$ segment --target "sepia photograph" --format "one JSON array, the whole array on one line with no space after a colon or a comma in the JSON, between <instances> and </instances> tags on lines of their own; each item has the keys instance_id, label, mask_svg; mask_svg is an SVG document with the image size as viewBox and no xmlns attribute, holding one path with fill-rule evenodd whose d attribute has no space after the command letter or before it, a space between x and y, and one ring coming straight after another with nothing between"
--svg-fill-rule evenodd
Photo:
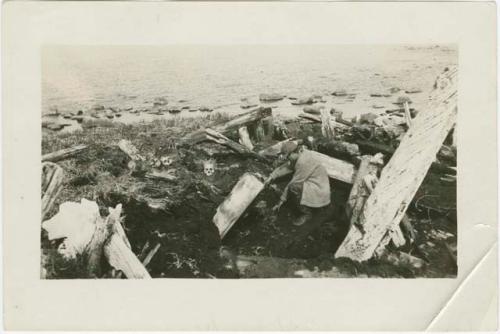
<instances>
[{"instance_id":1,"label":"sepia photograph","mask_svg":"<svg viewBox=\"0 0 500 334\"><path fill-rule=\"evenodd\" d=\"M452 44L396 44L330 45L224 45L106 46L44 45L41 54L42 137L41 206L41 279L262 278L455 278L457 274L457 127L458 47Z\"/></svg>"}]
</instances>

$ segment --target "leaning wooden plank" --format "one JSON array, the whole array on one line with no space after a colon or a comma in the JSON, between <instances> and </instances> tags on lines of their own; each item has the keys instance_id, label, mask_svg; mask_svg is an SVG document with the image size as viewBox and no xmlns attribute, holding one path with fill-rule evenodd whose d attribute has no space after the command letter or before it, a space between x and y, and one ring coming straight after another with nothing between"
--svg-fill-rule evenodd
<instances>
[{"instance_id":1,"label":"leaning wooden plank","mask_svg":"<svg viewBox=\"0 0 500 334\"><path fill-rule=\"evenodd\" d=\"M89 243L86 247L85 254L86 252L88 258L87 263L87 270L90 277L102 277L102 272L101 263L103 254L103 247L106 242L114 231L114 224L120 224L121 204L119 204L116 209L112 210L106 219L96 219L95 222L96 227L92 237Z\"/></svg>"},{"instance_id":2,"label":"leaning wooden plank","mask_svg":"<svg viewBox=\"0 0 500 334\"><path fill-rule=\"evenodd\" d=\"M66 159L77 155L88 148L88 146L86 145L77 145L77 146L60 150L46 154L42 156L42 162L51 161L49 162L54 162Z\"/></svg>"},{"instance_id":3,"label":"leaning wooden plank","mask_svg":"<svg viewBox=\"0 0 500 334\"><path fill-rule=\"evenodd\" d=\"M241 138L239 139L240 143L241 144L248 148L249 150L253 150L254 147L252 143L249 135L248 130L246 126L243 126L238 129L239 137Z\"/></svg>"},{"instance_id":4,"label":"leaning wooden plank","mask_svg":"<svg viewBox=\"0 0 500 334\"><path fill-rule=\"evenodd\" d=\"M207 139L228 147L237 152L243 154L254 153L251 151L245 146L234 141L230 139L218 132L212 129L205 129L206 137Z\"/></svg>"},{"instance_id":5,"label":"leaning wooden plank","mask_svg":"<svg viewBox=\"0 0 500 334\"><path fill-rule=\"evenodd\" d=\"M158 243L156 245L148 254L144 259L142 263L145 268L150 262L159 249L161 245L162 244Z\"/></svg>"},{"instance_id":6,"label":"leaning wooden plank","mask_svg":"<svg viewBox=\"0 0 500 334\"><path fill-rule=\"evenodd\" d=\"M220 237L223 238L234 224L256 197L264 187L264 183L260 181L257 177L250 173L245 173L233 188L230 194L218 208L213 220L220 233Z\"/></svg>"},{"instance_id":7,"label":"leaning wooden plank","mask_svg":"<svg viewBox=\"0 0 500 334\"><path fill-rule=\"evenodd\" d=\"M366 155L361 157L361 162L357 171L354 179L352 188L347 201L346 208L346 213L348 217L351 221L351 226L355 223L359 216L366 200L369 197L363 184L363 179L369 172L372 167L370 163L372 156Z\"/></svg>"},{"instance_id":8,"label":"leaning wooden plank","mask_svg":"<svg viewBox=\"0 0 500 334\"><path fill-rule=\"evenodd\" d=\"M242 126L255 121L262 119L271 115L273 110L270 108L259 107L247 113L241 114L233 119L221 124L212 127L210 128L220 133L224 134L230 131L236 130ZM189 134L183 138L183 141L188 144L193 144L197 143L206 139L204 128L196 131Z\"/></svg>"},{"instance_id":9,"label":"leaning wooden plank","mask_svg":"<svg viewBox=\"0 0 500 334\"><path fill-rule=\"evenodd\" d=\"M52 208L56 199L62 188L63 184L64 173L62 168L56 164L51 162L44 162L42 165L42 221L46 219Z\"/></svg>"},{"instance_id":10,"label":"leaning wooden plank","mask_svg":"<svg viewBox=\"0 0 500 334\"><path fill-rule=\"evenodd\" d=\"M406 123L408 127L411 127L412 121L412 119L408 102L407 101L405 102L404 103L405 117Z\"/></svg>"},{"instance_id":11,"label":"leaning wooden plank","mask_svg":"<svg viewBox=\"0 0 500 334\"><path fill-rule=\"evenodd\" d=\"M298 140L294 140L291 138L284 140L277 143L273 145L259 151L258 154L264 157L270 157L268 158L276 157L281 153L281 149L284 143L291 141L296 143L298 144L302 141Z\"/></svg>"},{"instance_id":12,"label":"leaning wooden plank","mask_svg":"<svg viewBox=\"0 0 500 334\"><path fill-rule=\"evenodd\" d=\"M322 120L320 116L310 114L306 113L303 113L298 115L298 117L304 119L319 123L322 123ZM331 121L331 125L335 128L348 128L351 127L347 125L337 121L335 119L331 118L330 123Z\"/></svg>"},{"instance_id":13,"label":"leaning wooden plank","mask_svg":"<svg viewBox=\"0 0 500 334\"><path fill-rule=\"evenodd\" d=\"M104 253L110 265L116 269L122 271L127 278L132 279L146 279L151 277L146 269L136 256L119 235L115 233L109 239L104 248Z\"/></svg>"},{"instance_id":14,"label":"leaning wooden plank","mask_svg":"<svg viewBox=\"0 0 500 334\"><path fill-rule=\"evenodd\" d=\"M365 204L363 212L363 225L366 233L362 234L358 229L352 227L336 253L336 257L347 257L357 261L367 260L373 256L375 250L388 230L399 224L407 208L427 173L449 131L456 122L457 110L457 68L444 71L437 79L430 97L429 105L413 119L412 126L405 135L393 156L382 172L379 182Z\"/></svg>"},{"instance_id":15,"label":"leaning wooden plank","mask_svg":"<svg viewBox=\"0 0 500 334\"><path fill-rule=\"evenodd\" d=\"M354 165L348 162L328 156L319 152L311 151L311 154L315 156L321 163L325 168L327 172L329 177L335 179L351 184L353 183L356 172Z\"/></svg>"}]
</instances>

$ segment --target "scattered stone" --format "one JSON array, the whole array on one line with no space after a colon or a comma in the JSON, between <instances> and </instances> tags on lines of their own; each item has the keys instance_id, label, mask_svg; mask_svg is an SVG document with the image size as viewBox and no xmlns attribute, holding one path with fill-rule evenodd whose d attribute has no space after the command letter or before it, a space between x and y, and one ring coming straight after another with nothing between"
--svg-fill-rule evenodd
<instances>
[{"instance_id":1,"label":"scattered stone","mask_svg":"<svg viewBox=\"0 0 500 334\"><path fill-rule=\"evenodd\" d=\"M265 102L274 102L282 100L285 96L281 94L273 93L269 94L260 94L259 96L259 100Z\"/></svg>"},{"instance_id":2,"label":"scattered stone","mask_svg":"<svg viewBox=\"0 0 500 334\"><path fill-rule=\"evenodd\" d=\"M375 104L371 106L373 107L371 108L376 109L382 109L386 107L382 105L377 105Z\"/></svg>"},{"instance_id":3,"label":"scattered stone","mask_svg":"<svg viewBox=\"0 0 500 334\"><path fill-rule=\"evenodd\" d=\"M59 131L63 129L64 127L72 125L70 124L66 124L60 123L62 124L56 123L51 123L46 126L47 129L54 131Z\"/></svg>"},{"instance_id":4,"label":"scattered stone","mask_svg":"<svg viewBox=\"0 0 500 334\"><path fill-rule=\"evenodd\" d=\"M346 90L342 89L334 91L331 95L339 97L347 96L348 94Z\"/></svg>"},{"instance_id":5,"label":"scattered stone","mask_svg":"<svg viewBox=\"0 0 500 334\"><path fill-rule=\"evenodd\" d=\"M399 93L397 92L401 91L401 89L397 87L393 87L389 89L389 92L392 94Z\"/></svg>"},{"instance_id":6,"label":"scattered stone","mask_svg":"<svg viewBox=\"0 0 500 334\"><path fill-rule=\"evenodd\" d=\"M422 93L422 90L417 88L413 88L411 89L405 90L405 93L409 94L413 94Z\"/></svg>"},{"instance_id":7,"label":"scattered stone","mask_svg":"<svg viewBox=\"0 0 500 334\"><path fill-rule=\"evenodd\" d=\"M371 92L370 97L390 97L391 95L392 94L382 93L372 93Z\"/></svg>"},{"instance_id":8,"label":"scattered stone","mask_svg":"<svg viewBox=\"0 0 500 334\"><path fill-rule=\"evenodd\" d=\"M204 112L212 112L213 110L213 109L206 106L200 106L199 111Z\"/></svg>"},{"instance_id":9,"label":"scattered stone","mask_svg":"<svg viewBox=\"0 0 500 334\"><path fill-rule=\"evenodd\" d=\"M307 98L302 98L295 100L290 103L293 105L301 105L312 104L314 103L314 99L311 97L305 97Z\"/></svg>"},{"instance_id":10,"label":"scattered stone","mask_svg":"<svg viewBox=\"0 0 500 334\"><path fill-rule=\"evenodd\" d=\"M253 108L258 106L258 104L254 104L247 101L248 102L243 103L241 106L242 109L246 109Z\"/></svg>"},{"instance_id":11,"label":"scattered stone","mask_svg":"<svg viewBox=\"0 0 500 334\"><path fill-rule=\"evenodd\" d=\"M182 109L178 106L169 106L167 109L168 112L172 114L180 113Z\"/></svg>"},{"instance_id":12,"label":"scattered stone","mask_svg":"<svg viewBox=\"0 0 500 334\"><path fill-rule=\"evenodd\" d=\"M321 114L321 110L324 109L324 106L305 106L303 109L304 112L307 113L312 114L319 115Z\"/></svg>"}]
</instances>

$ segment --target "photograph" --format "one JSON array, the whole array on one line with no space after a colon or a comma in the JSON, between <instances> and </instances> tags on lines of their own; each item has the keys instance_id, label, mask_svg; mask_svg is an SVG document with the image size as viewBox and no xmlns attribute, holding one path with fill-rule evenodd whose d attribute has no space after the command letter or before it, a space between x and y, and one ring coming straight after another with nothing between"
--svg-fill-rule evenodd
<instances>
[{"instance_id":1,"label":"photograph","mask_svg":"<svg viewBox=\"0 0 500 334\"><path fill-rule=\"evenodd\" d=\"M41 186L40 279L130 279L185 278L215 279L274 278L405 278L457 278L457 138L459 55L458 44L239 44L97 45L41 45Z\"/></svg>"}]
</instances>

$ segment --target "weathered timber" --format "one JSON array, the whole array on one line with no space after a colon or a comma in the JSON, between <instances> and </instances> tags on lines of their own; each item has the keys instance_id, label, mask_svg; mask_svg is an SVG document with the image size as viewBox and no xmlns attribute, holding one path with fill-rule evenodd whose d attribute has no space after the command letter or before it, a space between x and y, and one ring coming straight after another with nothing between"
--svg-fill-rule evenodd
<instances>
[{"instance_id":1,"label":"weathered timber","mask_svg":"<svg viewBox=\"0 0 500 334\"><path fill-rule=\"evenodd\" d=\"M348 162L328 156L318 152L312 151L311 152L322 164L325 168L329 177L335 179L351 184L353 183L356 171L354 165Z\"/></svg>"},{"instance_id":2,"label":"weathered timber","mask_svg":"<svg viewBox=\"0 0 500 334\"><path fill-rule=\"evenodd\" d=\"M353 182L353 185L347 201L346 208L346 215L350 218L351 226L355 224L357 221L365 202L369 195L365 186L364 185L364 177L370 172L371 168L375 168L370 162L373 156L367 155L361 157L361 161Z\"/></svg>"},{"instance_id":3,"label":"weathered timber","mask_svg":"<svg viewBox=\"0 0 500 334\"><path fill-rule=\"evenodd\" d=\"M356 174L356 170L354 165L348 162L328 156L319 152L311 151L311 154L315 156L325 169L329 177L338 180L351 184L353 183ZM288 167L288 163L285 163L277 168L272 172L270 176L275 175L273 179L284 176L293 172L293 170Z\"/></svg>"},{"instance_id":4,"label":"weathered timber","mask_svg":"<svg viewBox=\"0 0 500 334\"><path fill-rule=\"evenodd\" d=\"M240 140L239 138L240 145L241 144L246 147L250 150L253 150L254 147L250 138L247 127L245 126L243 126L238 129L239 136Z\"/></svg>"},{"instance_id":5,"label":"weathered timber","mask_svg":"<svg viewBox=\"0 0 500 334\"><path fill-rule=\"evenodd\" d=\"M410 127L412 123L412 119L408 102L404 102L405 118L407 126Z\"/></svg>"},{"instance_id":6,"label":"weathered timber","mask_svg":"<svg viewBox=\"0 0 500 334\"><path fill-rule=\"evenodd\" d=\"M113 231L110 237L106 241L103 248L106 257L110 265L116 269L122 271L127 278L142 279L151 278L147 270L132 251L130 245L121 225L120 218L122 207L119 203L116 208L110 208L110 212L109 216L112 224L111 227Z\"/></svg>"},{"instance_id":7,"label":"weathered timber","mask_svg":"<svg viewBox=\"0 0 500 334\"><path fill-rule=\"evenodd\" d=\"M239 153L244 154L251 152L248 148L230 139L218 132L211 129L205 129L206 137L207 139L228 147L235 151Z\"/></svg>"},{"instance_id":8,"label":"weathered timber","mask_svg":"<svg viewBox=\"0 0 500 334\"><path fill-rule=\"evenodd\" d=\"M362 234L357 228L351 228L343 242L336 253L335 257L347 257L357 261L367 260L373 256L375 250L380 243L385 234L399 224L407 208L427 173L449 131L455 125L457 112L457 68L444 71L437 79L430 97L429 105L417 115L413 122L412 126L405 135L396 151L382 172L379 182L365 204L362 216L364 220L363 225L366 233Z\"/></svg>"},{"instance_id":9,"label":"weathered timber","mask_svg":"<svg viewBox=\"0 0 500 334\"><path fill-rule=\"evenodd\" d=\"M155 247L150 251L144 259L142 263L145 268L150 262L159 249L161 245L160 243L157 243Z\"/></svg>"},{"instance_id":10,"label":"weathered timber","mask_svg":"<svg viewBox=\"0 0 500 334\"><path fill-rule=\"evenodd\" d=\"M63 184L64 173L62 168L56 164L51 162L44 162L42 166L42 221L46 219L53 206L56 199L62 188Z\"/></svg>"},{"instance_id":11,"label":"weathered timber","mask_svg":"<svg viewBox=\"0 0 500 334\"><path fill-rule=\"evenodd\" d=\"M245 125L252 122L256 121L272 115L272 109L267 107L259 107L249 112L242 114L227 122L211 127L211 129L222 134L224 134L230 131L236 130ZM200 129L185 136L182 140L187 144L193 144L197 143L206 139L206 135L204 129Z\"/></svg>"},{"instance_id":12,"label":"weathered timber","mask_svg":"<svg viewBox=\"0 0 500 334\"><path fill-rule=\"evenodd\" d=\"M358 145L362 152L370 154L382 153L387 156L390 157L396 152L396 148L386 144L371 141L367 140L357 139L353 141ZM441 173L456 174L456 169L438 161L432 162L430 170L437 173ZM439 151L437 156L440 157Z\"/></svg>"},{"instance_id":13,"label":"weathered timber","mask_svg":"<svg viewBox=\"0 0 500 334\"><path fill-rule=\"evenodd\" d=\"M291 141L296 143L299 144L301 140L294 140L291 138L284 140L277 143L273 145L259 151L258 154L264 157L270 157L268 158L276 157L281 153L281 149L284 143Z\"/></svg>"},{"instance_id":14,"label":"weathered timber","mask_svg":"<svg viewBox=\"0 0 500 334\"><path fill-rule=\"evenodd\" d=\"M217 211L213 219L213 221L219 231L221 239L225 236L230 229L264 187L264 183L260 181L257 177L250 173L245 173L233 188L229 195L217 209Z\"/></svg>"},{"instance_id":15,"label":"weathered timber","mask_svg":"<svg viewBox=\"0 0 500 334\"><path fill-rule=\"evenodd\" d=\"M324 154L340 159L345 159L351 161L358 158L360 154L360 151L358 145L344 141L338 140L331 140L327 141L320 141L317 146L317 151Z\"/></svg>"},{"instance_id":16,"label":"weathered timber","mask_svg":"<svg viewBox=\"0 0 500 334\"><path fill-rule=\"evenodd\" d=\"M313 122L322 123L322 120L320 116L315 115L311 114L303 113L304 114L299 114L298 117L303 119L308 120ZM335 127L340 128L348 128L349 126L341 122L339 122L333 119L330 120L330 121L335 129Z\"/></svg>"},{"instance_id":17,"label":"weathered timber","mask_svg":"<svg viewBox=\"0 0 500 334\"><path fill-rule=\"evenodd\" d=\"M105 220L100 219L96 219L95 223L96 225L95 231L89 243L86 248L85 252L87 255L87 270L90 277L101 277L102 275L101 261L103 256L104 256L103 247L105 243L114 231L113 226L115 224L120 224L119 219L119 215L121 211L121 204L119 210L115 210L107 216Z\"/></svg>"},{"instance_id":18,"label":"weathered timber","mask_svg":"<svg viewBox=\"0 0 500 334\"><path fill-rule=\"evenodd\" d=\"M87 149L89 147L86 145L77 145L77 146L60 150L46 154L42 156L42 162L50 161L51 162L55 162L69 158L70 158L77 155Z\"/></svg>"},{"instance_id":19,"label":"weathered timber","mask_svg":"<svg viewBox=\"0 0 500 334\"><path fill-rule=\"evenodd\" d=\"M146 173L145 176L146 178L154 180L169 181L176 181L177 179L177 177L169 172L167 171L153 171L150 173Z\"/></svg>"},{"instance_id":20,"label":"weathered timber","mask_svg":"<svg viewBox=\"0 0 500 334\"><path fill-rule=\"evenodd\" d=\"M329 111L325 109L321 109L321 121L322 125L321 129L323 137L324 137L330 140L334 138L335 134L334 127L332 124L330 112Z\"/></svg>"},{"instance_id":21,"label":"weathered timber","mask_svg":"<svg viewBox=\"0 0 500 334\"><path fill-rule=\"evenodd\" d=\"M125 243L121 237L115 233L109 239L104 247L104 253L110 265L116 269L122 271L125 276L130 279L146 279L151 278L151 276L129 247Z\"/></svg>"}]
</instances>

